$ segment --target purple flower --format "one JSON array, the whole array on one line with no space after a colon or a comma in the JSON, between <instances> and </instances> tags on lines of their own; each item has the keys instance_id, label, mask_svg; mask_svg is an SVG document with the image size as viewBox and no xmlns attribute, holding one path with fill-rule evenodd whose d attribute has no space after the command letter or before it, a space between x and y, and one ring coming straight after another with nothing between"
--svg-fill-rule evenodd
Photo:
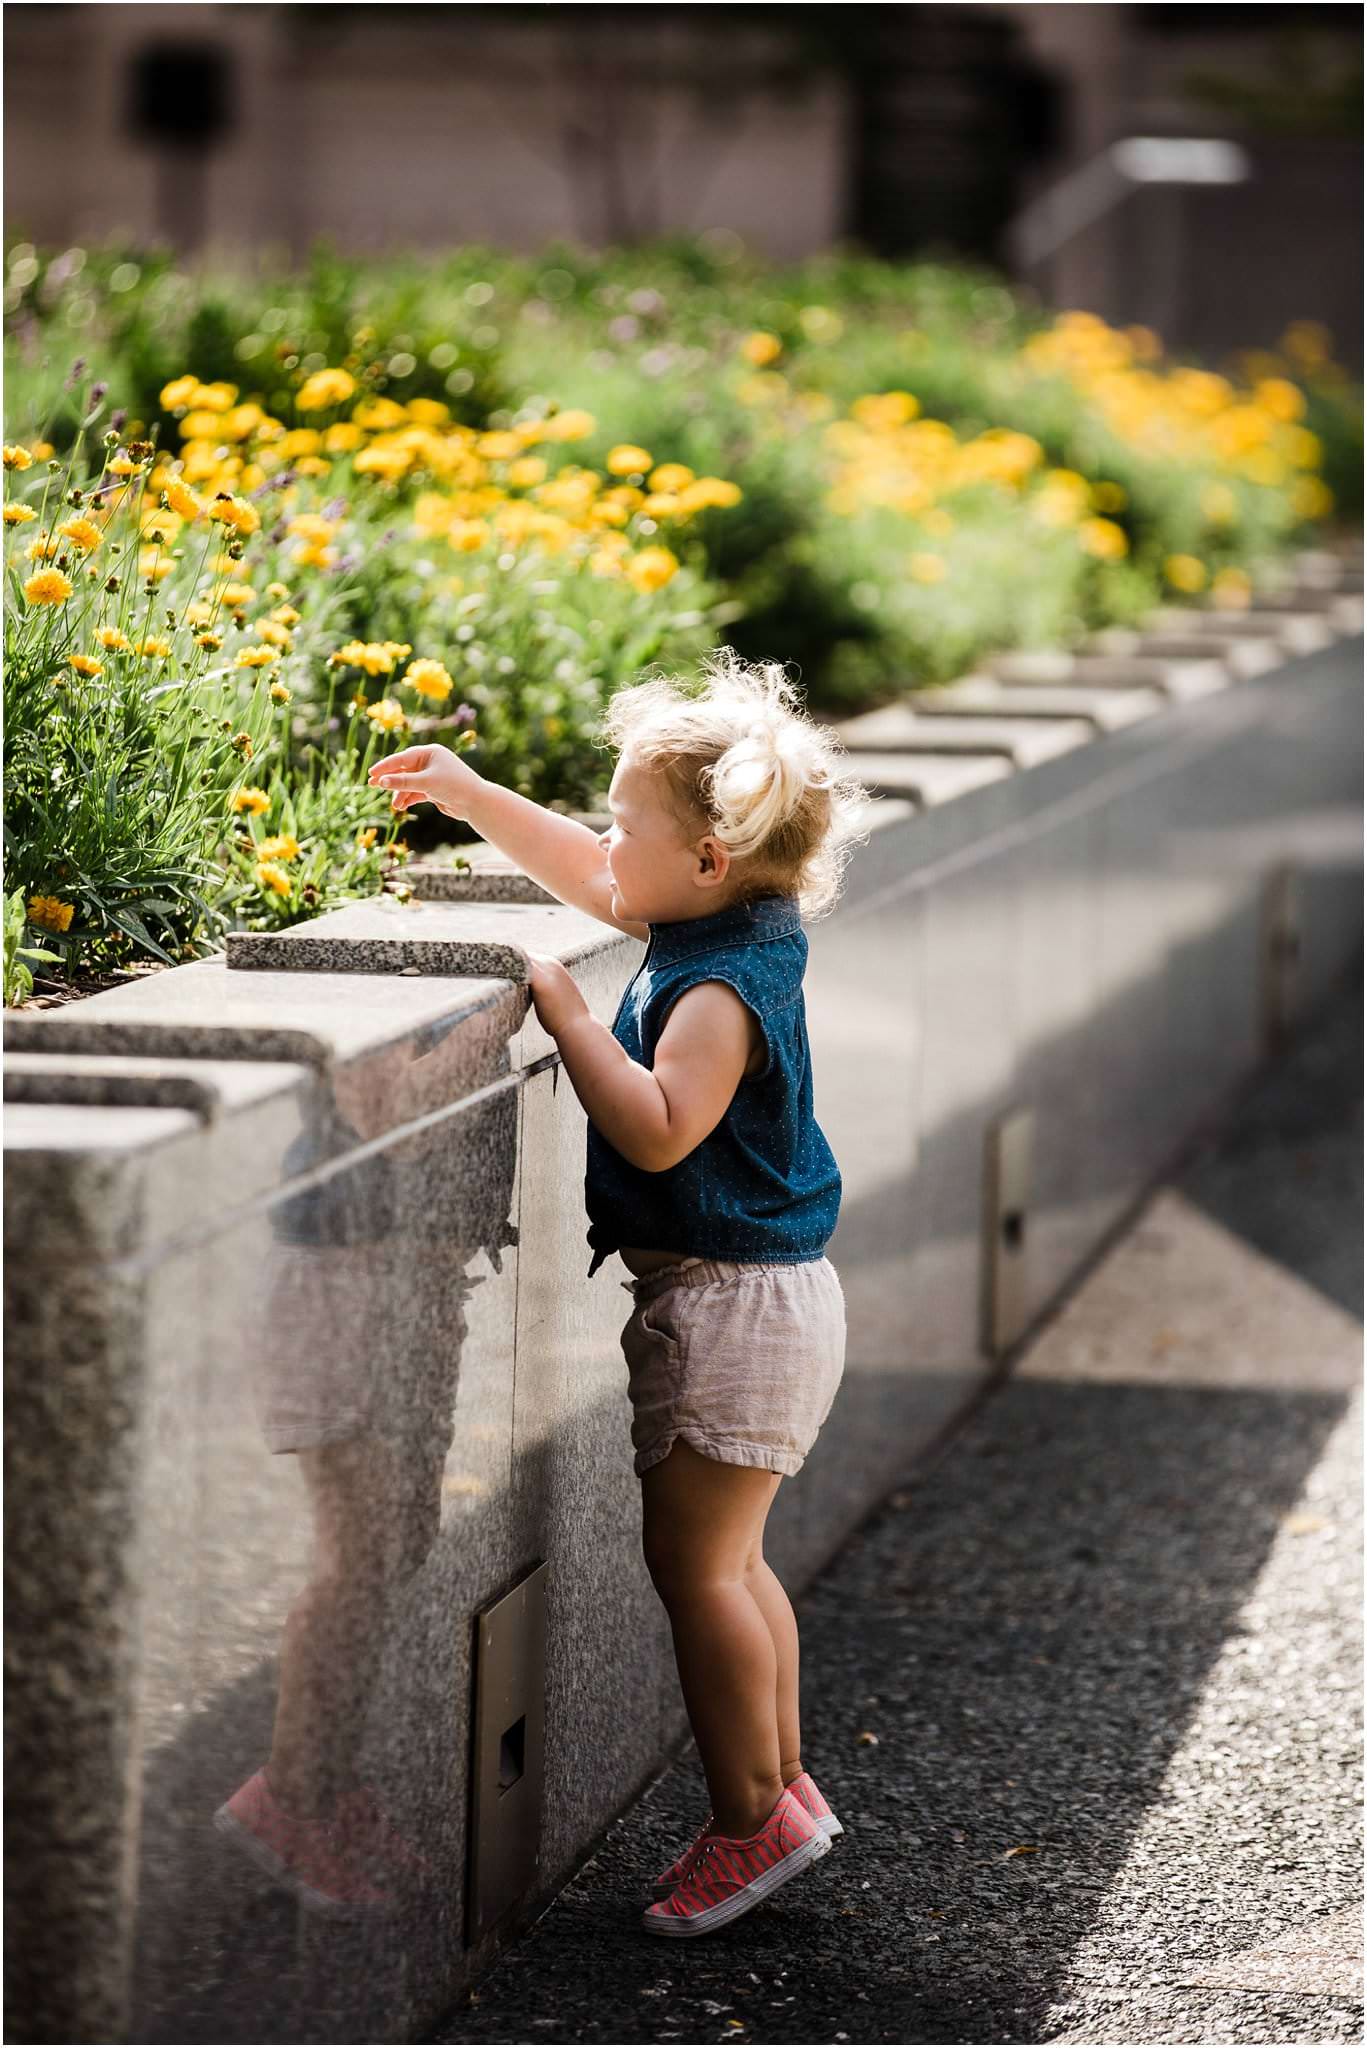
<instances>
[{"instance_id":1,"label":"purple flower","mask_svg":"<svg viewBox=\"0 0 1367 2048\"><path fill-rule=\"evenodd\" d=\"M127 409L121 407L114 410L111 414L109 424L109 430L116 434L121 430L127 418Z\"/></svg>"},{"instance_id":2,"label":"purple flower","mask_svg":"<svg viewBox=\"0 0 1367 2048\"><path fill-rule=\"evenodd\" d=\"M90 401L92 405L98 404L106 395L109 387L107 381L97 381L91 388Z\"/></svg>"},{"instance_id":3,"label":"purple flower","mask_svg":"<svg viewBox=\"0 0 1367 2048\"><path fill-rule=\"evenodd\" d=\"M68 391L74 389L86 367L86 358L78 356L73 362L66 378L64 388Z\"/></svg>"},{"instance_id":4,"label":"purple flower","mask_svg":"<svg viewBox=\"0 0 1367 2048\"><path fill-rule=\"evenodd\" d=\"M467 703L463 702L457 707L454 715L456 724L463 728L475 724L477 715L475 709Z\"/></svg>"},{"instance_id":5,"label":"purple flower","mask_svg":"<svg viewBox=\"0 0 1367 2048\"><path fill-rule=\"evenodd\" d=\"M343 496L337 496L327 501L323 508L323 516L331 520L342 518L348 509L348 500Z\"/></svg>"}]
</instances>

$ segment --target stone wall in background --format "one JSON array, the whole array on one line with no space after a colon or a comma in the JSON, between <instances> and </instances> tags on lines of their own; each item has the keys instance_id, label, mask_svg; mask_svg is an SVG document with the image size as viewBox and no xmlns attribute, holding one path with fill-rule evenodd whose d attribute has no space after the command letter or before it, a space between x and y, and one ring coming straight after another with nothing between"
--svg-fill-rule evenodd
<instances>
[{"instance_id":1,"label":"stone wall in background","mask_svg":"<svg viewBox=\"0 0 1367 2048\"><path fill-rule=\"evenodd\" d=\"M667 1624L642 1562L620 1331L631 1307L614 1260L588 1282L582 1199L585 1117L502 945L557 955L607 1021L645 951L478 852L473 876L417 863L418 901L375 900L58 1010L5 1016L9 2027L27 2041L407 2040L429 2025L543 1905L686 1733ZM846 1382L805 1470L781 1487L769 1525L771 1562L796 1593L1017 1345L1186 1140L1333 984L1361 942L1361 565L1307 556L1295 584L1238 619L1191 611L1061 656L1017 656L844 726L852 763L876 796L837 911L811 927L807 995L818 1115L843 1165L845 1202L830 1249L849 1302ZM300 1902L215 1817L273 1750L279 1776L385 1853L346 1915ZM817 1757L857 1729L812 1727Z\"/></svg>"}]
</instances>

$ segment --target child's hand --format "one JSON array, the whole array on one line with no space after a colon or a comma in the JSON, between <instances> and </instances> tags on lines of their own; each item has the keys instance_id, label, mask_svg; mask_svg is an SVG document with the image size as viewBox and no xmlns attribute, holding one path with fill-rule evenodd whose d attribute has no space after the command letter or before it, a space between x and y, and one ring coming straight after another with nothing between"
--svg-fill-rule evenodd
<instances>
[{"instance_id":1,"label":"child's hand","mask_svg":"<svg viewBox=\"0 0 1367 2048\"><path fill-rule=\"evenodd\" d=\"M529 986L538 1019L547 1032L556 1038L577 1016L589 1014L588 1006L573 979L561 963L525 950L529 965Z\"/></svg>"},{"instance_id":2,"label":"child's hand","mask_svg":"<svg viewBox=\"0 0 1367 2048\"><path fill-rule=\"evenodd\" d=\"M466 819L472 795L484 784L481 777L451 750L437 743L409 747L374 763L367 773L370 785L391 789L394 810L401 811L420 801L430 801L444 814L455 819Z\"/></svg>"}]
</instances>

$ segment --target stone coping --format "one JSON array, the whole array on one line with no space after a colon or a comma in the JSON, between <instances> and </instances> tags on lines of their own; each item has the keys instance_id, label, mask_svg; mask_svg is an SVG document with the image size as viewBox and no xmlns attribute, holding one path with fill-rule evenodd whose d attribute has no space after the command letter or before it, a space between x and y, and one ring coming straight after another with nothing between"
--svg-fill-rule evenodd
<instances>
[{"instance_id":1,"label":"stone coping","mask_svg":"<svg viewBox=\"0 0 1367 2048\"><path fill-rule=\"evenodd\" d=\"M243 1105L222 1063L272 1063L278 1088L302 1070L323 1074L399 1053L413 1058L453 1033L462 1034L455 1084L472 1090L555 1053L529 1002L525 948L561 960L575 976L594 1013L609 1022L642 943L559 900L493 847L479 841L445 860L414 860L405 871L414 895L366 898L284 932L229 934L223 953L49 1011L4 1013L5 1093L12 1106L7 1141L33 1142L35 1121L79 1121L95 1107L206 1122ZM1258 618L1193 607L1165 607L1138 627L1095 633L1074 650L1006 652L943 689L908 691L900 700L835 724L847 767L872 793L854 829L873 834L1190 700L1226 689L1361 627L1360 568L1324 551L1305 551ZM610 822L604 812L565 813L597 832Z\"/></svg>"}]
</instances>

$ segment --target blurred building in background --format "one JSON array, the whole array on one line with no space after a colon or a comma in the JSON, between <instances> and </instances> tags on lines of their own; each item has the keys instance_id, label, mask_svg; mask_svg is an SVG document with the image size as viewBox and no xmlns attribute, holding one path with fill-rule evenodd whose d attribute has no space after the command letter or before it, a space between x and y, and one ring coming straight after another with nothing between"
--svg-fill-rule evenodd
<instances>
[{"instance_id":1,"label":"blurred building in background","mask_svg":"<svg viewBox=\"0 0 1367 2048\"><path fill-rule=\"evenodd\" d=\"M6 232L50 246L121 234L206 254L246 248L298 257L321 235L350 250L476 242L529 248L563 236L595 244L707 229L731 232L773 258L793 258L850 237L885 255L967 255L1007 264L1006 226L1021 208L1124 135L1232 136L1247 150L1252 175L1239 186L1142 188L1066 242L1030 280L1051 301L1157 327L1173 346L1215 355L1237 345L1273 344L1291 318L1323 320L1345 365L1358 362L1362 336L1362 14L1357 6L1016 5L773 7L182 5L10 5L4 14Z\"/></svg>"}]
</instances>

